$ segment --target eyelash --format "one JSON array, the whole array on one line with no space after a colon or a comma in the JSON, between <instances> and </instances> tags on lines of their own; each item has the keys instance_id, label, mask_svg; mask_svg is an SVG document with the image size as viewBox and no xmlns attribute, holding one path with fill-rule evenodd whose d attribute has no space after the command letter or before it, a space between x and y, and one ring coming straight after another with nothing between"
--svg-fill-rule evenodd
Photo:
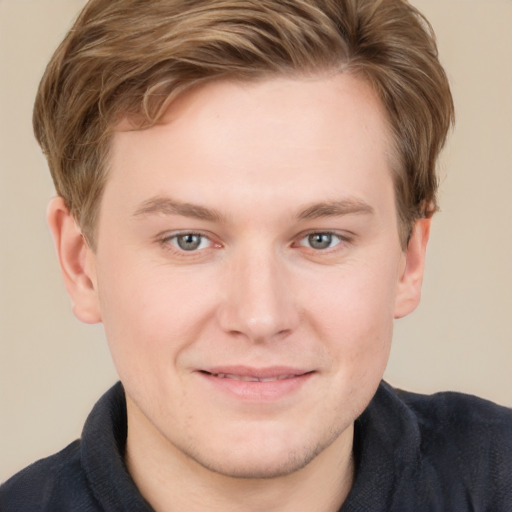
<instances>
[{"instance_id":1,"label":"eyelash","mask_svg":"<svg viewBox=\"0 0 512 512\"><path fill-rule=\"evenodd\" d=\"M166 249L177 253L181 255L189 254L193 254L205 249L205 247L198 248L188 251L172 243L172 241L177 241L181 237L199 237L202 239L201 244L205 241L209 241L211 245L214 243L209 236L205 235L204 233L191 231L185 231L183 232L175 233L171 235L164 236L159 239L160 244Z\"/></svg>"},{"instance_id":2,"label":"eyelash","mask_svg":"<svg viewBox=\"0 0 512 512\"><path fill-rule=\"evenodd\" d=\"M202 251L209 248L220 248L222 245L213 241L211 237L201 232L189 231L185 231L166 235L158 238L159 244L167 250L184 257L190 257L197 254ZM346 234L342 235L332 231L323 231L317 230L300 234L293 243L291 247L303 247L312 251L318 254L324 253L326 254L337 250L338 246L344 244L351 244L352 238ZM315 235L326 236L337 239L337 243L331 246L321 249L313 247L300 243ZM177 240L181 237L187 237L185 236L199 237L202 239L200 243L202 245L205 240L209 242L209 247L199 247L194 249L188 250L179 247ZM171 242L176 240L176 244Z\"/></svg>"}]
</instances>

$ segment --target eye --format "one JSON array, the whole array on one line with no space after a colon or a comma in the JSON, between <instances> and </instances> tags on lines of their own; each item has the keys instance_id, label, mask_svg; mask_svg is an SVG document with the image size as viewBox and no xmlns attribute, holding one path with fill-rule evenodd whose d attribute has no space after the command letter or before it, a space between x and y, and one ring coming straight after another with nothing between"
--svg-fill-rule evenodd
<instances>
[{"instance_id":1,"label":"eye","mask_svg":"<svg viewBox=\"0 0 512 512\"><path fill-rule=\"evenodd\" d=\"M211 243L209 239L205 236L200 234L194 233L182 233L168 238L166 242L179 249L188 252L200 250L209 247Z\"/></svg>"},{"instance_id":2,"label":"eye","mask_svg":"<svg viewBox=\"0 0 512 512\"><path fill-rule=\"evenodd\" d=\"M299 245L317 250L323 250L332 248L342 242L340 236L327 232L318 232L316 233L312 233L306 236L299 241Z\"/></svg>"}]
</instances>

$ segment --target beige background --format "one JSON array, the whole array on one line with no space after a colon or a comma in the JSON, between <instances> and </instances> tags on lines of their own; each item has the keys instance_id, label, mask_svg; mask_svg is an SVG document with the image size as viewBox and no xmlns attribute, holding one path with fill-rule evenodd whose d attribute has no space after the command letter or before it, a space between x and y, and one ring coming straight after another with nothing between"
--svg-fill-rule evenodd
<instances>
[{"instance_id":1,"label":"beige background","mask_svg":"<svg viewBox=\"0 0 512 512\"><path fill-rule=\"evenodd\" d=\"M397 323L395 341L386 378L395 385L423 392L452 389L473 393L512 406L512 211L510 204L512 185L512 0L414 0L415 4L428 15L438 34L441 56L452 82L458 117L457 127L444 154L442 166L441 211L435 219L421 307L412 316ZM116 379L100 326L83 326L74 319L59 274L44 217L46 205L53 191L46 165L31 135L31 107L36 87L46 62L83 2L79 0L0 0L0 412L0 481L36 459L60 449L80 434L83 421L96 399Z\"/></svg>"}]
</instances>

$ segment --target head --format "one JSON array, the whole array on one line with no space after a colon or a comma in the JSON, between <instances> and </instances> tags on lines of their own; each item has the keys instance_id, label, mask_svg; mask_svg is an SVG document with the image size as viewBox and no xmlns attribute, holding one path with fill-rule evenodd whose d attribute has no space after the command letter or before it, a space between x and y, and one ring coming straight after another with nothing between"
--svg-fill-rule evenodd
<instances>
[{"instance_id":1,"label":"head","mask_svg":"<svg viewBox=\"0 0 512 512\"><path fill-rule=\"evenodd\" d=\"M271 0L245 1L210 0L202 2L155 0L148 4L133 0L92 0L87 5L54 55L41 82L34 109L35 134L47 157L57 192L63 199L91 245L95 247L95 228L104 185L108 178L110 142L114 128L126 117L140 130L158 123L168 106L182 93L205 82L223 79L250 81L276 76L301 76L341 72L359 77L373 88L384 106L392 138L393 176L401 240L405 247L412 226L417 219L430 216L436 210L436 161L453 118L453 104L446 75L438 60L434 35L427 21L405 0L275 1Z\"/></svg>"},{"instance_id":2,"label":"head","mask_svg":"<svg viewBox=\"0 0 512 512\"><path fill-rule=\"evenodd\" d=\"M453 115L449 90L427 22L403 1L177 1L91 1L47 68L35 107L36 133L49 158L60 200L49 212L65 278L80 320L103 323L115 363L127 392L129 430L128 455L134 461L171 452L182 470L199 468L230 476L269 478L291 474L326 456L337 467L340 453L351 453L351 425L370 400L385 370L394 319L412 311L419 299L429 218L436 206L434 165Z\"/></svg>"}]
</instances>

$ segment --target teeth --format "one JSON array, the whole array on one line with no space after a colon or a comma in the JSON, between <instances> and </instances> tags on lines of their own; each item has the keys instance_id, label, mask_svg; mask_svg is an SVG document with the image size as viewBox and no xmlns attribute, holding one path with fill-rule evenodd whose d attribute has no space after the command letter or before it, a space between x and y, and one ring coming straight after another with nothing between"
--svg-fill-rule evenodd
<instances>
[{"instance_id":1,"label":"teeth","mask_svg":"<svg viewBox=\"0 0 512 512\"><path fill-rule=\"evenodd\" d=\"M280 380L284 380L290 378L292 378L296 375L286 375L275 377L264 378L260 378L249 376L243 376L231 374L211 374L219 378L225 378L239 381L254 382L270 382Z\"/></svg>"}]
</instances>

